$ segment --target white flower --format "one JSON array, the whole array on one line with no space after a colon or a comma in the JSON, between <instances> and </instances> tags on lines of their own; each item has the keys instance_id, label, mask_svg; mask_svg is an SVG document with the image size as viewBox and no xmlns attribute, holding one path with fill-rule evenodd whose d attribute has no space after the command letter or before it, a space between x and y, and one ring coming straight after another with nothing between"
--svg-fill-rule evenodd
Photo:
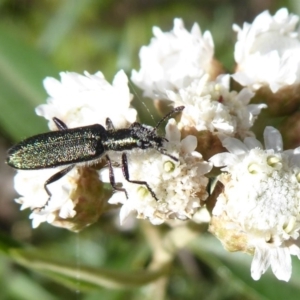
<instances>
[{"instance_id":1,"label":"white flower","mask_svg":"<svg viewBox=\"0 0 300 300\"><path fill-rule=\"evenodd\" d=\"M251 269L252 277L257 281L270 265L277 279L288 281L291 275L291 260L290 255L297 255L300 259L300 250L296 243L299 236L300 220L300 147L293 150L283 151L283 145L280 133L274 127L266 127L264 134L265 150L259 141L251 137L245 138L244 143L234 138L227 138L223 140L223 146L227 148L230 153L221 153L214 156L209 160L217 167L227 166L221 170L228 172L219 177L224 186L224 191L218 198L213 211L213 218L225 221L220 221L223 234L226 230L236 232L232 235L235 240L231 240L231 244L237 243L237 249L242 240L246 240L245 251L254 253ZM224 236L223 241L229 238ZM244 235L245 239L239 238Z\"/></svg>"},{"instance_id":2,"label":"white flower","mask_svg":"<svg viewBox=\"0 0 300 300\"><path fill-rule=\"evenodd\" d=\"M177 127L175 120L170 119L166 128L166 138L170 141L165 144L166 151L172 155L179 158L179 163L155 150L133 150L128 153L128 169L131 180L146 181L157 197L158 201L152 197L145 185L130 183L123 178L118 172L115 172L116 182L122 182L122 186L126 189L129 198L127 200L123 192L116 192L108 202L114 204L120 203L123 205L120 212L120 219L122 224L131 212L136 212L138 218L149 219L152 224L160 224L169 219L179 219L184 220L193 216L198 210L202 203L208 196L206 190L208 179L203 175L207 173L211 170L211 166L208 162L203 161L200 154L193 151L197 145L196 137L188 136L182 140L180 138L180 133ZM103 177L107 176L107 172L101 172ZM117 160L112 153L111 157L115 162Z\"/></svg>"},{"instance_id":3,"label":"white flower","mask_svg":"<svg viewBox=\"0 0 300 300\"><path fill-rule=\"evenodd\" d=\"M105 126L105 121L108 116L111 120L116 128L120 128L125 127L136 120L136 110L130 107L132 96L129 91L128 84L128 79L124 71L119 71L114 78L112 85L107 82L101 72L91 75L87 72L82 75L71 72L64 72L60 73L61 81L54 78L46 78L44 81L45 88L49 95L48 104L42 104L36 108L36 113L41 116L45 117L49 121L49 128L53 130L58 130L52 121L53 116L61 120L70 128L94 124L97 123Z\"/></svg>"},{"instance_id":4,"label":"white flower","mask_svg":"<svg viewBox=\"0 0 300 300\"><path fill-rule=\"evenodd\" d=\"M285 86L295 84L300 82L300 42L296 26L299 20L298 16L288 13L287 9L282 8L272 17L267 10L256 17L252 24L245 23L241 29L238 25L233 25L233 29L237 32L237 41L235 47L235 59L238 65L237 71L232 77L242 85L250 87L255 90L263 86L268 86L274 94L281 88Z\"/></svg>"},{"instance_id":5,"label":"white flower","mask_svg":"<svg viewBox=\"0 0 300 300\"><path fill-rule=\"evenodd\" d=\"M214 52L214 46L211 34L208 30L202 35L199 25L196 22L189 33L185 28L182 19L174 19L174 29L170 32L163 32L157 27L153 27L153 33L155 37L152 39L149 46L143 46L140 51L140 58L141 68L138 72L133 70L131 80L144 91L144 95L153 98L165 98L166 90L176 90L186 86L194 79L197 78L210 71L211 63Z\"/></svg>"},{"instance_id":6,"label":"white flower","mask_svg":"<svg viewBox=\"0 0 300 300\"><path fill-rule=\"evenodd\" d=\"M242 89L239 93L235 91L229 91L230 75L219 75L215 81L208 81L208 76L203 76L202 78L194 80L189 86L181 89L177 92L167 91L168 98L173 101L175 106L180 105L185 105L179 125L181 127L195 127L198 131L207 130L211 132L215 132L229 136L235 136L244 137L248 135L253 135L250 129L261 110L267 106L263 104L250 105L249 103L254 94L247 88Z\"/></svg>"},{"instance_id":7,"label":"white flower","mask_svg":"<svg viewBox=\"0 0 300 300\"><path fill-rule=\"evenodd\" d=\"M53 223L58 216L64 219L71 218L76 216L75 205L70 198L71 193L75 187L73 183L78 175L75 168L59 180L49 185L48 188L52 194L50 199L44 188L46 180L63 168L59 168L57 169L31 170L19 170L15 176L14 181L15 190L22 196L15 201L21 205L21 209L31 208L33 211L31 215L33 229L37 227L43 222ZM37 209L45 206L42 210Z\"/></svg>"},{"instance_id":8,"label":"white flower","mask_svg":"<svg viewBox=\"0 0 300 300\"><path fill-rule=\"evenodd\" d=\"M107 201L110 195L104 190L102 181L100 181L98 172L95 168L83 167L75 167L60 179L46 186L52 195L48 195L44 186L45 182L55 174L64 168L60 167L55 169L31 170L18 170L15 179L15 189L21 196L15 201L21 205L21 209L31 208L32 212L30 216L32 220L32 227L36 228L43 222L47 222L54 226L65 228L74 231L78 231L91 224L97 221L107 207Z\"/></svg>"},{"instance_id":9,"label":"white flower","mask_svg":"<svg viewBox=\"0 0 300 300\"><path fill-rule=\"evenodd\" d=\"M44 221L57 226L68 228L75 231L79 230L95 221L103 211L103 204L109 195L103 190L96 168L82 167L83 163L76 166L63 177L47 186L51 193L51 198L45 191L44 184L54 174L67 167L62 167L32 171L19 171L15 177L15 187L21 197L15 200L22 205L21 209L29 208L33 211L30 217L34 228ZM59 118L70 128L98 123L105 126L107 116L111 119L116 128L125 127L136 120L136 110L129 107L132 99L128 86L128 79L124 72L120 71L116 74L112 86L107 82L101 72L91 75L86 72L84 76L76 73L61 73L61 81L51 78L45 79L44 84L49 96L47 104L41 105L36 109L37 114L45 117L49 122L50 129L57 130L52 121L53 116ZM93 210L89 209L93 205Z\"/></svg>"}]
</instances>

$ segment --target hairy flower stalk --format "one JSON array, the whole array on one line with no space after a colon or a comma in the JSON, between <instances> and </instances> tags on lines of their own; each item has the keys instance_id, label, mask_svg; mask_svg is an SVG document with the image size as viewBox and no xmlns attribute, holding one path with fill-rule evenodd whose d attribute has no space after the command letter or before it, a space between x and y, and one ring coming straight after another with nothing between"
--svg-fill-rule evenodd
<instances>
[{"instance_id":1,"label":"hairy flower stalk","mask_svg":"<svg viewBox=\"0 0 300 300\"><path fill-rule=\"evenodd\" d=\"M291 275L291 255L297 255L300 259L300 250L297 244L300 226L300 162L299 158L300 152L300 147L293 150L283 151L282 139L279 131L272 127L266 127L264 134L265 150L257 139L250 137L245 138L244 143L234 138L227 138L223 140L223 145L228 149L229 153L219 153L209 160L217 167L226 166L221 170L227 173L221 174L219 180L224 184L224 191L219 195L215 208L214 206L210 230L219 238L227 249L231 251L243 251L254 255L251 268L251 275L257 281L270 265L273 272L278 279L288 281Z\"/></svg>"}]
</instances>

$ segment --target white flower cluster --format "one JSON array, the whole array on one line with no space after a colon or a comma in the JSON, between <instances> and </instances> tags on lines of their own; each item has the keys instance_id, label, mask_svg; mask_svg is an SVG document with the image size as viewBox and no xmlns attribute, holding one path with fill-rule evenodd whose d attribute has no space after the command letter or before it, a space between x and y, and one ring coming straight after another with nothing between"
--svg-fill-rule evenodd
<instances>
[{"instance_id":1,"label":"white flower cluster","mask_svg":"<svg viewBox=\"0 0 300 300\"><path fill-rule=\"evenodd\" d=\"M222 135L243 137L248 136L253 134L250 130L257 116L260 112L262 108L266 108L266 104L249 104L250 100L255 95L247 88L242 89L239 93L235 91L230 91L229 81L231 80L229 75L219 75L215 81L208 81L208 76L203 76L202 78L192 81L190 85L181 89L177 92L167 91L168 99L173 101L175 105L183 105L185 106L179 126L184 127L194 127L199 131L207 130L211 132L216 132Z\"/></svg>"},{"instance_id":2,"label":"white flower cluster","mask_svg":"<svg viewBox=\"0 0 300 300\"><path fill-rule=\"evenodd\" d=\"M143 46L140 51L141 68L138 72L133 69L132 76L132 81L143 90L145 96L153 98L165 98L167 89L175 91L188 85L194 79L199 78L204 74L209 72L210 70L214 52L214 45L210 31L204 32L203 37L199 26L196 22L189 33L185 28L182 19L174 19L174 27L172 31L164 33L157 27L153 27L153 33L155 37L151 41L150 46Z\"/></svg>"},{"instance_id":3,"label":"white flower cluster","mask_svg":"<svg viewBox=\"0 0 300 300\"><path fill-rule=\"evenodd\" d=\"M108 203L113 204L124 204L119 215L122 223L131 211L136 211L139 218L146 218L155 224L160 224L169 219L183 219L192 218L208 195L206 191L208 179L203 175L211 170L211 164L204 161L198 152L193 151L197 145L196 137L192 136L180 140L180 134L175 121L170 121L166 129L168 142L166 142L165 149L172 155L178 157L179 161L177 162L155 150L149 150L145 151L138 148L128 151L129 162L128 167L130 178L136 181L146 181L149 186L160 200L156 201L146 188L142 185L131 183L125 180L124 176L115 176L116 182L121 183L127 192L129 199L125 198L125 193L119 192L114 193ZM101 73L91 75L85 72L85 76L74 73L61 73L61 82L49 77L45 81L45 85L50 97L47 104L42 105L37 108L37 113L50 120L55 116L62 120L70 127L77 127L88 124L99 123L105 126L105 121L108 116L117 128L129 126L124 125L129 117L133 123L137 112L129 106L132 98L128 88L126 76L122 70L116 76L112 86L106 81ZM78 206L82 202L93 203L99 195L89 196L78 193L81 177L82 163L60 179L47 186L52 196L47 195L44 185L49 178L64 168L27 171L19 170L15 178L15 188L21 196L16 201L22 205L20 209L31 208L33 211L30 217L33 221L33 227L38 227L43 221L62 227L63 219L67 220L78 217ZM113 162L122 163L118 152L110 151L109 155ZM103 170L97 175L98 181L94 178L88 178L96 185L100 184ZM67 227L76 231L79 227L67 221ZM54 123L50 121L50 128L54 128ZM87 219L85 225L89 225L91 221ZM105 104L100 101L106 99ZM108 175L105 182L109 182Z\"/></svg>"},{"instance_id":4,"label":"white flower cluster","mask_svg":"<svg viewBox=\"0 0 300 300\"><path fill-rule=\"evenodd\" d=\"M162 223L166 220L175 218L183 220L191 218L201 205L201 201L205 201L208 195L206 191L208 180L204 175L210 171L213 165L204 161L198 152L194 151L197 145L197 139L193 136L188 136L181 141L181 136L174 119L170 119L166 127L166 138L170 141L165 144L166 151L179 159L178 163L154 150L148 151L143 151L139 149L132 151L128 154L129 158L129 163L130 177L142 181L146 180L148 185L151 187L159 200L157 202L149 192L146 187L131 183L125 180L123 176L118 176L118 182L122 182L122 185L126 190L129 196L127 200L124 193L115 193L109 201L112 204L122 203L120 215L121 224L125 220L132 211L136 211L138 218L149 219L151 223L156 225Z\"/></svg>"},{"instance_id":5,"label":"white flower cluster","mask_svg":"<svg viewBox=\"0 0 300 300\"><path fill-rule=\"evenodd\" d=\"M36 209L45 205L49 197L44 188L45 182L62 168L56 169L34 170L31 171L19 170L15 178L15 189L22 196L15 201L21 205L21 209L31 208L33 211L30 217L32 220L32 227L35 228L39 226L42 222L54 223L57 217L64 219L72 218L76 215L75 204L70 197L71 193L74 188L74 183L78 177L77 169L74 169L68 173L60 180L48 186L51 193L51 197L46 207L41 210Z\"/></svg>"},{"instance_id":6,"label":"white flower cluster","mask_svg":"<svg viewBox=\"0 0 300 300\"><path fill-rule=\"evenodd\" d=\"M300 58L299 54L300 48L300 41L298 32L296 26L299 20L298 16L288 13L287 9L282 8L272 17L267 10L257 16L252 24L245 23L241 29L238 25L233 25L233 29L238 33L234 56L237 63L237 72L233 74L233 78L242 85L250 87L255 90L263 86L268 86L274 94L280 89L288 85L297 84L300 82Z\"/></svg>"},{"instance_id":7,"label":"white flower cluster","mask_svg":"<svg viewBox=\"0 0 300 300\"><path fill-rule=\"evenodd\" d=\"M237 63L236 74L223 74L219 63L214 59L214 44L211 34L207 31L202 35L199 25L195 23L190 32L186 30L181 19L174 19L174 28L169 32L164 32L157 27L153 28L154 37L148 46L143 46L140 51L141 67L139 71L132 70L132 81L163 110L171 103L171 107L185 106L177 122L173 118L167 122L164 148L166 152L143 148L140 143L124 151L128 160L128 175L122 166L121 151L110 151L106 154L111 158L115 182L115 191L108 190L104 182L112 181L112 168L107 169L105 155L93 164L76 166L62 178L48 186L51 196L46 193L44 183L62 168L48 170L18 171L15 180L15 187L21 196L16 201L21 204L21 209L32 208L33 228L44 222L74 230L78 230L94 222L110 206L120 205L120 219L122 224L131 213L156 225L172 219L186 220L191 219L204 207L208 197L206 190L208 182L207 173L211 171L213 163L216 167L226 166L219 177L224 186L212 211L211 230L218 237L222 236L219 232L234 233L230 239L231 246L244 240L243 247L236 247L254 255L251 271L253 279L259 279L270 265L277 278L288 281L291 275L291 254L300 257L300 251L297 245L300 226L300 159L300 148L283 152L282 136L272 126L265 129L265 150L259 141L254 138L253 126L262 109L268 106L254 98L255 103L250 103L261 87L266 87L273 93L291 86L300 86L300 43L296 26L300 17L288 13L287 9L281 9L273 17L266 11L257 16L252 24L245 23L242 29L234 24L233 29L238 33L234 56ZM44 84L49 96L46 104L37 107L36 113L48 120L50 130L57 130L52 118L59 118L70 128L78 127L97 123L106 126L106 119L110 118L116 130L129 127L136 120L137 112L130 105L133 97L128 88L128 79L123 71L119 71L110 85L100 71L94 74L61 73L61 81L47 77ZM230 86L230 77L245 87L238 91L233 90ZM209 155L201 150L202 143L213 149ZM201 157L208 158L217 153L208 163ZM226 147L229 152L221 153ZM232 240L240 235L242 239Z\"/></svg>"},{"instance_id":8,"label":"white flower cluster","mask_svg":"<svg viewBox=\"0 0 300 300\"><path fill-rule=\"evenodd\" d=\"M69 128L94 124L98 123L104 125L107 117L111 119L116 128L123 128L134 122L137 114L136 110L130 107L130 103L133 97L129 90L128 83L128 79L124 71L119 71L116 75L111 86L105 79L104 76L100 71L93 75L86 72L82 75L72 72L64 72L60 73L61 79L60 81L54 78L46 78L44 81L44 86L49 96L47 100L47 104L42 104L36 108L36 113L50 121L48 126L52 130L57 130L52 121L52 117L56 117L64 122Z\"/></svg>"},{"instance_id":9,"label":"white flower cluster","mask_svg":"<svg viewBox=\"0 0 300 300\"><path fill-rule=\"evenodd\" d=\"M291 260L290 255L297 255L300 260L300 249L297 245L297 240L299 236L300 222L300 147L293 150L283 151L282 139L279 131L272 127L266 127L264 134L265 150L259 141L251 137L245 138L244 143L234 138L225 138L223 144L229 152L217 154L210 159L216 167L227 166L222 170L228 172L219 178L224 185L224 190L219 197L213 211L213 217L222 219L222 230L230 229L235 231L237 236L246 235L246 250L254 249L254 256L251 269L252 277L257 281L270 265L277 279L288 281L291 275Z\"/></svg>"},{"instance_id":10,"label":"white flower cluster","mask_svg":"<svg viewBox=\"0 0 300 300\"><path fill-rule=\"evenodd\" d=\"M129 92L127 75L122 71L116 74L112 86L107 82L101 72L91 75L86 72L82 75L75 73L67 72L61 73L61 81L51 78L46 78L44 82L45 88L49 94L48 103L38 106L36 109L37 114L45 117L49 122L49 128L53 130L58 130L51 118L56 117L63 121L70 128L98 123L104 126L107 116L113 121L115 128L125 127L136 120L137 111L129 106L133 96ZM22 204L21 209L31 208L33 211L31 215L33 228L37 227L41 223L46 221L54 225L60 226L62 220L76 217L76 207L83 202L94 203L96 196L84 195L78 199L74 196L78 187L80 179L79 168L75 168L59 180L47 186L51 194L51 198L46 192L44 185L49 178L66 167L61 167L54 169L48 169L27 171L19 170L15 178L15 187L21 197L15 201ZM93 175L89 180L94 182L95 185L100 184ZM77 230L76 226L74 227L68 223L67 227L71 229ZM89 220L87 220L85 225L89 225ZM101 210L101 206L98 213L100 214Z\"/></svg>"}]
</instances>

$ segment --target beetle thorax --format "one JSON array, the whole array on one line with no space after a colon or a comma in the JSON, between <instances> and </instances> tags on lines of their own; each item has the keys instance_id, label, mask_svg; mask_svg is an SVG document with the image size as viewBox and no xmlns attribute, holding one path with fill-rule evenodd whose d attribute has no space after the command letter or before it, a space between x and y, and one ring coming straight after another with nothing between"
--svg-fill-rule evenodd
<instances>
[{"instance_id":1,"label":"beetle thorax","mask_svg":"<svg viewBox=\"0 0 300 300\"><path fill-rule=\"evenodd\" d=\"M149 148L160 149L163 145L164 138L161 137L157 135L156 131L153 127L144 125L137 123L132 126L132 134L137 140L137 147L141 149L147 149Z\"/></svg>"}]
</instances>

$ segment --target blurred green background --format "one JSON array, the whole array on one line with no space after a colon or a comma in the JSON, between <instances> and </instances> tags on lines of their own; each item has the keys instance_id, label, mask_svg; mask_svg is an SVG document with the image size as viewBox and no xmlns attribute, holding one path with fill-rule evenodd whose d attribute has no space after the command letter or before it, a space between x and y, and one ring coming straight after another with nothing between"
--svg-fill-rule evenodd
<instances>
[{"instance_id":1,"label":"blurred green background","mask_svg":"<svg viewBox=\"0 0 300 300\"><path fill-rule=\"evenodd\" d=\"M291 13L300 14L300 1L220 0L129 0L125 1L103 0L47 0L0 0L0 9L0 188L0 299L126 299L148 299L149 294L146 286L115 289L108 288L108 284L81 280L85 269L92 266L98 269L97 277L109 278L103 268L113 270L112 283L118 273L127 277L132 271L144 269L151 257L151 249L141 220L133 228L120 230L117 215L105 215L96 223L78 234L44 224L32 231L29 211L19 211L19 205L14 203L13 179L14 171L4 164L7 148L21 139L47 130L46 122L34 114L34 108L48 98L41 83L46 76L59 77L59 71L91 72L102 71L110 83L117 70L124 69L130 77L132 69L139 69L138 53L141 46L149 43L152 33L152 26L156 25L167 31L172 30L174 17L182 17L189 31L194 22L198 22L203 32L207 30L211 31L215 45L215 55L230 73L234 68L233 50L236 37L231 28L233 22L241 25L246 21L251 22L257 14L268 8L273 15L280 7L287 7ZM292 280L288 283L278 282L271 272L267 272L260 281L254 282L250 275L251 258L243 254L227 253L216 239L208 234L204 234L177 255L171 272L165 299L300 299L300 262L294 258ZM133 104L142 112L141 93L137 92ZM166 225L156 228L163 234L169 230ZM147 122L148 112L140 114L142 121ZM60 263L65 263L63 271L57 269ZM146 105L151 109L152 102L145 100ZM74 274L69 277L67 270Z\"/></svg>"}]
</instances>

